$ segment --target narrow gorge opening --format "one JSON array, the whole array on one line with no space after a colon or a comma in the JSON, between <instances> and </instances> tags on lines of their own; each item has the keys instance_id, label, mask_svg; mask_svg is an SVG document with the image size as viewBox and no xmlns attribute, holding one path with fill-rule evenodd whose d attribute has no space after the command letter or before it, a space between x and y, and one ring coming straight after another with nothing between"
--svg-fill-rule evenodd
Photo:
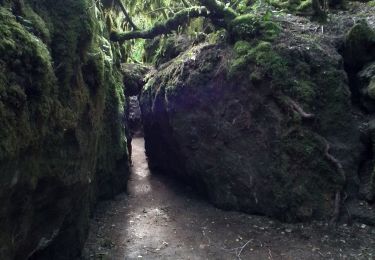
<instances>
[{"instance_id":1,"label":"narrow gorge opening","mask_svg":"<svg viewBox=\"0 0 375 260\"><path fill-rule=\"evenodd\" d=\"M375 1L360 2L349 0L182 0L0 0L0 260L151 259L372 259L375 255L375 120Z\"/></svg>"}]
</instances>

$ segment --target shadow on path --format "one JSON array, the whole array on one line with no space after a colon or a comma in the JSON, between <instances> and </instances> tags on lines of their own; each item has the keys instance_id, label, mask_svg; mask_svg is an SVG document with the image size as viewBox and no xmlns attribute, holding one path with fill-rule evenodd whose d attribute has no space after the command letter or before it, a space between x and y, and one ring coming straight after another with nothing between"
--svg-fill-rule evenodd
<instances>
[{"instance_id":1,"label":"shadow on path","mask_svg":"<svg viewBox=\"0 0 375 260\"><path fill-rule=\"evenodd\" d=\"M375 256L375 229L353 225L353 227L341 226L333 230L324 223L302 224L284 224L264 217L248 215L236 212L222 211L203 201L195 195L194 190L170 179L162 175L151 175L148 166L145 155L143 138L134 138L132 142L133 148L133 162L132 173L128 186L128 195L122 194L113 201L108 201L100 203L91 224L90 234L83 253L85 259L229 259L354 259Z\"/></svg>"}]
</instances>

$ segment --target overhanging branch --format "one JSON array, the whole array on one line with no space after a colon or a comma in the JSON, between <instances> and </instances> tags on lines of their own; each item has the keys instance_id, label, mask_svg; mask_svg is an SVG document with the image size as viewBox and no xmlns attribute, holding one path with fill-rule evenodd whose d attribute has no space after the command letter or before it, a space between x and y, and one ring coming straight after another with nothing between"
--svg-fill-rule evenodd
<instances>
[{"instance_id":1,"label":"overhanging branch","mask_svg":"<svg viewBox=\"0 0 375 260\"><path fill-rule=\"evenodd\" d=\"M164 22L155 24L152 28L145 30L136 30L129 32L122 33L116 32L111 33L111 41L122 42L128 40L141 38L144 39L151 39L159 35L164 34L170 33L171 31L176 30L179 26L188 23L189 19L203 16L204 17L210 17L215 25L224 27L228 27L231 21L237 17L238 15L234 10L223 3L219 1L213 0L198 0L203 6L197 6L184 9L176 13L172 18L168 19ZM131 21L130 17L127 19Z\"/></svg>"},{"instance_id":2,"label":"overhanging branch","mask_svg":"<svg viewBox=\"0 0 375 260\"><path fill-rule=\"evenodd\" d=\"M204 6L206 6L209 11L213 13L212 16L214 16L216 18L227 20L232 20L238 16L238 15L232 8L227 6L223 3L219 1L215 0L199 0L200 3Z\"/></svg>"},{"instance_id":3,"label":"overhanging branch","mask_svg":"<svg viewBox=\"0 0 375 260\"><path fill-rule=\"evenodd\" d=\"M179 26L185 24L192 18L201 17L201 16L208 17L210 13L206 7L191 7L178 12L171 18L162 23L157 23L152 28L145 30L137 30L129 32L121 33L115 32L111 33L111 41L122 42L128 40L141 38L144 39L151 39L159 35L169 33L174 30L178 29Z\"/></svg>"}]
</instances>

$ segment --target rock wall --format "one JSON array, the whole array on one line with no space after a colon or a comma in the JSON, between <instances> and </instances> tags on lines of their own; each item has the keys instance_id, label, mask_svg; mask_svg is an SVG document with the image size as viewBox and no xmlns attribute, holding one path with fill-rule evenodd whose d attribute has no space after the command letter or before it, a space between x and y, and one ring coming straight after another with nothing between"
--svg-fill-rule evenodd
<instances>
[{"instance_id":1,"label":"rock wall","mask_svg":"<svg viewBox=\"0 0 375 260\"><path fill-rule=\"evenodd\" d=\"M348 206L348 209L356 219L368 224L375 225L375 211L373 207L375 200L375 173L374 169L375 164L374 149L374 127L375 97L374 93L375 87L375 24L372 16L367 20L361 20L348 31L345 38L345 44L343 50L346 70L347 70L353 96L353 103L360 108L363 113L360 127L362 132L362 140L366 145L366 151L362 154L358 172L359 178L359 198L364 200L356 204L351 202Z\"/></svg>"},{"instance_id":2,"label":"rock wall","mask_svg":"<svg viewBox=\"0 0 375 260\"><path fill-rule=\"evenodd\" d=\"M108 42L108 30L102 7L97 5L91 0L43 0L39 1L26 0L0 1L0 206L0 259L74 259L79 255L87 234L89 215L97 199L108 198L125 189L128 173L128 160L123 122L124 101L122 76L119 69L119 55L115 46Z\"/></svg>"},{"instance_id":3,"label":"rock wall","mask_svg":"<svg viewBox=\"0 0 375 260\"><path fill-rule=\"evenodd\" d=\"M358 169L360 153L363 149L360 141L356 118L353 114L350 102L350 93L342 58L330 41L308 30L309 25L290 22L284 27L268 22L256 27L261 31L252 30L254 16L247 15L234 20L231 38L235 39L234 45L221 42L214 44L203 44L193 47L169 62L161 66L143 90L141 101L147 152L151 166L155 169L184 179L203 191L213 203L220 207L275 217L285 221L308 220L314 219L335 220L342 211L339 205L349 197L356 197L358 192Z\"/></svg>"}]
</instances>

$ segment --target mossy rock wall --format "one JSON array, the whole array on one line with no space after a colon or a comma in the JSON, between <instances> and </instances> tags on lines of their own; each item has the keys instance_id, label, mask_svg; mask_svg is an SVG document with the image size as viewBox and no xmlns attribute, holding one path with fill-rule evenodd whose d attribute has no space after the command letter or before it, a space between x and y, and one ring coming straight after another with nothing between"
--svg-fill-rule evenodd
<instances>
[{"instance_id":1,"label":"mossy rock wall","mask_svg":"<svg viewBox=\"0 0 375 260\"><path fill-rule=\"evenodd\" d=\"M369 21L368 23L364 20L359 20L349 31L346 35L344 47L343 51L346 69L347 69L352 92L355 105L363 112L361 128L363 133L362 141L366 144L366 150L363 154L361 163L359 169L359 201L351 204L349 208L354 218L371 225L375 225L375 212L373 208L375 200L375 176L374 131L375 123L374 119L375 107L375 31L374 24Z\"/></svg>"},{"instance_id":2,"label":"mossy rock wall","mask_svg":"<svg viewBox=\"0 0 375 260\"><path fill-rule=\"evenodd\" d=\"M119 59L115 46L108 43L108 29L105 24L102 10L91 0L44 0L40 1L2 1L0 7L0 203L0 259L74 259L79 255L87 234L89 215L98 198L108 198L125 189L128 173L128 160L123 122L124 101L122 76L119 70Z\"/></svg>"},{"instance_id":3,"label":"mossy rock wall","mask_svg":"<svg viewBox=\"0 0 375 260\"><path fill-rule=\"evenodd\" d=\"M143 90L141 101L146 143L146 149L151 167L155 170L176 176L193 184L208 196L209 200L219 207L270 216L286 221L309 220L313 219L330 220L334 214L335 193L357 195L357 171L359 159L359 133L352 116L349 91L341 57L331 45L323 43L317 37L280 32L279 36L269 43L260 37L246 41L239 41L233 46L203 44L191 49L164 65L148 83ZM345 172L344 177L327 155L327 151L340 162Z\"/></svg>"}]
</instances>

